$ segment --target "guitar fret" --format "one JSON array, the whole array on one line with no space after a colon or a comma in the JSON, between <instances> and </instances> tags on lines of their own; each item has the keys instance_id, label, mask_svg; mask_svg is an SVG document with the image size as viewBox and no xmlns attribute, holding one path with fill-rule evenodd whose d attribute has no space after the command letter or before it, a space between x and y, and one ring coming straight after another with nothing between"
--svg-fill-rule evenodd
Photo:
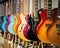
<instances>
[{"instance_id":1,"label":"guitar fret","mask_svg":"<svg viewBox=\"0 0 60 48\"><path fill-rule=\"evenodd\" d=\"M60 0L58 0L58 14L56 15L60 16Z\"/></svg>"},{"instance_id":2,"label":"guitar fret","mask_svg":"<svg viewBox=\"0 0 60 48\"><path fill-rule=\"evenodd\" d=\"M49 20L50 16L50 15L52 7L52 0L48 0L48 13L47 17Z\"/></svg>"},{"instance_id":3,"label":"guitar fret","mask_svg":"<svg viewBox=\"0 0 60 48\"><path fill-rule=\"evenodd\" d=\"M13 8L14 4L13 0L11 2L11 14L13 14L14 13Z\"/></svg>"},{"instance_id":4,"label":"guitar fret","mask_svg":"<svg viewBox=\"0 0 60 48\"><path fill-rule=\"evenodd\" d=\"M17 0L16 9L16 13L20 13L19 8L19 2L21 1Z\"/></svg>"}]
</instances>

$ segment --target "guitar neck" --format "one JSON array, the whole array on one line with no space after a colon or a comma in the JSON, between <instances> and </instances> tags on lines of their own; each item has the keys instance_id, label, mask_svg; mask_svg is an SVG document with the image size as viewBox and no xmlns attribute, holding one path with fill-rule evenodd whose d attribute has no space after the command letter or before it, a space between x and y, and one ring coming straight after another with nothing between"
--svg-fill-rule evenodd
<instances>
[{"instance_id":1,"label":"guitar neck","mask_svg":"<svg viewBox=\"0 0 60 48\"><path fill-rule=\"evenodd\" d=\"M14 0L11 0L11 6L10 4L11 8L11 14L14 14Z\"/></svg>"},{"instance_id":2,"label":"guitar neck","mask_svg":"<svg viewBox=\"0 0 60 48\"><path fill-rule=\"evenodd\" d=\"M52 8L52 0L48 0L48 13L47 18L50 18L50 16Z\"/></svg>"},{"instance_id":3,"label":"guitar neck","mask_svg":"<svg viewBox=\"0 0 60 48\"><path fill-rule=\"evenodd\" d=\"M16 13L19 14L20 14L20 0L17 0L16 5Z\"/></svg>"},{"instance_id":4,"label":"guitar neck","mask_svg":"<svg viewBox=\"0 0 60 48\"><path fill-rule=\"evenodd\" d=\"M47 9L47 0L44 0L44 9Z\"/></svg>"},{"instance_id":5,"label":"guitar neck","mask_svg":"<svg viewBox=\"0 0 60 48\"><path fill-rule=\"evenodd\" d=\"M60 0L58 0L58 9L57 18L60 19Z\"/></svg>"}]
</instances>

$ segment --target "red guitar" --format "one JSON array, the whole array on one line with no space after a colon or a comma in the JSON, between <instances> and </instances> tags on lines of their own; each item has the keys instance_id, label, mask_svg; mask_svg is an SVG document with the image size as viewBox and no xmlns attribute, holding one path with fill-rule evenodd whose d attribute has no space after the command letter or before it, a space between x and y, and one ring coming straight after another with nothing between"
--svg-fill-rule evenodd
<instances>
[{"instance_id":1,"label":"red guitar","mask_svg":"<svg viewBox=\"0 0 60 48\"><path fill-rule=\"evenodd\" d=\"M7 8L8 10L7 21L6 25L5 26L6 33L9 33L8 28L8 26L10 22L10 0L9 0Z\"/></svg>"}]
</instances>

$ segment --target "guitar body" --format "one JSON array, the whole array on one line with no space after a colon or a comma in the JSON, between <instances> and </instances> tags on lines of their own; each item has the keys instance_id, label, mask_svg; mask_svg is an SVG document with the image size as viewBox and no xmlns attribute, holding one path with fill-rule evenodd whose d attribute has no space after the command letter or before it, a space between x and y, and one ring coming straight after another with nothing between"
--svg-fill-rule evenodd
<instances>
[{"instance_id":1,"label":"guitar body","mask_svg":"<svg viewBox=\"0 0 60 48\"><path fill-rule=\"evenodd\" d=\"M50 42L55 45L58 46L60 46L60 19L58 19L56 18L57 14L57 8L56 8L54 9L53 9L51 13L51 18L52 16L53 21L51 25L48 29L47 32L47 36Z\"/></svg>"},{"instance_id":2,"label":"guitar body","mask_svg":"<svg viewBox=\"0 0 60 48\"><path fill-rule=\"evenodd\" d=\"M29 40L25 37L23 32L25 32L23 30L26 25L27 24L25 20L25 17L22 13L20 17L22 21L18 28L18 35L22 40L27 41L31 41Z\"/></svg>"},{"instance_id":3,"label":"guitar body","mask_svg":"<svg viewBox=\"0 0 60 48\"><path fill-rule=\"evenodd\" d=\"M24 28L23 32L25 37L26 37L26 33L27 33L30 26L29 25L28 21L29 15L27 15L26 18L25 18L27 23Z\"/></svg>"},{"instance_id":4,"label":"guitar body","mask_svg":"<svg viewBox=\"0 0 60 48\"><path fill-rule=\"evenodd\" d=\"M38 13L39 17L38 15L39 19L39 20L36 26L36 32L37 34L40 27L41 26L43 21L41 19L41 13L43 9L40 9L39 13L40 11L40 16Z\"/></svg>"},{"instance_id":5,"label":"guitar body","mask_svg":"<svg viewBox=\"0 0 60 48\"><path fill-rule=\"evenodd\" d=\"M12 28L14 23L14 16L15 15L11 14L10 19L10 23L8 27L9 32L12 34L14 34L14 33Z\"/></svg>"},{"instance_id":6,"label":"guitar body","mask_svg":"<svg viewBox=\"0 0 60 48\"><path fill-rule=\"evenodd\" d=\"M3 21L4 23L3 18L4 16L0 17L0 31L2 31L3 33L2 26Z\"/></svg>"},{"instance_id":7,"label":"guitar body","mask_svg":"<svg viewBox=\"0 0 60 48\"><path fill-rule=\"evenodd\" d=\"M46 18L47 14L47 10L42 10L41 15L41 20L40 25L38 29L37 35L40 40L45 43L50 43L47 38L46 33L46 32L48 28L46 26L47 24L51 24L53 22L51 20Z\"/></svg>"},{"instance_id":8,"label":"guitar body","mask_svg":"<svg viewBox=\"0 0 60 48\"><path fill-rule=\"evenodd\" d=\"M34 24L34 20L31 16L27 19L30 19L28 20L29 26L30 26L28 30L25 34L26 38L30 39L28 40L39 41L38 36L37 38L36 33L34 28L35 22Z\"/></svg>"},{"instance_id":9,"label":"guitar body","mask_svg":"<svg viewBox=\"0 0 60 48\"><path fill-rule=\"evenodd\" d=\"M7 15L7 21L5 27L6 32L9 33L8 26L10 22L10 15Z\"/></svg>"},{"instance_id":10,"label":"guitar body","mask_svg":"<svg viewBox=\"0 0 60 48\"><path fill-rule=\"evenodd\" d=\"M19 34L18 33L17 29L21 23L20 15L19 14L15 14L14 17L14 22L13 27L13 31L15 34Z\"/></svg>"},{"instance_id":11,"label":"guitar body","mask_svg":"<svg viewBox=\"0 0 60 48\"><path fill-rule=\"evenodd\" d=\"M7 20L6 16L3 17L2 28L3 32L6 32L5 27Z\"/></svg>"}]
</instances>

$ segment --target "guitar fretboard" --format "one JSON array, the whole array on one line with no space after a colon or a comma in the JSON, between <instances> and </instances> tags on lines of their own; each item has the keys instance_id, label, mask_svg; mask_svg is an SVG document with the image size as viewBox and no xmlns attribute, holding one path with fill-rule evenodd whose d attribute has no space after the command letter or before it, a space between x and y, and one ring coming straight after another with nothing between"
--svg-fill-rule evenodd
<instances>
[{"instance_id":1,"label":"guitar fretboard","mask_svg":"<svg viewBox=\"0 0 60 48\"><path fill-rule=\"evenodd\" d=\"M56 15L60 16L60 0L58 0L58 14Z\"/></svg>"},{"instance_id":2,"label":"guitar fretboard","mask_svg":"<svg viewBox=\"0 0 60 48\"><path fill-rule=\"evenodd\" d=\"M12 9L14 9L13 5L14 7L14 0L11 0L11 14L14 14L14 10Z\"/></svg>"},{"instance_id":3,"label":"guitar fretboard","mask_svg":"<svg viewBox=\"0 0 60 48\"><path fill-rule=\"evenodd\" d=\"M48 13L47 18L51 18L50 17L52 6L52 0L48 0Z\"/></svg>"},{"instance_id":4,"label":"guitar fretboard","mask_svg":"<svg viewBox=\"0 0 60 48\"><path fill-rule=\"evenodd\" d=\"M16 13L19 14L20 12L20 0L17 0L16 5Z\"/></svg>"},{"instance_id":5,"label":"guitar fretboard","mask_svg":"<svg viewBox=\"0 0 60 48\"><path fill-rule=\"evenodd\" d=\"M44 0L44 8L47 9L47 0Z\"/></svg>"}]
</instances>

